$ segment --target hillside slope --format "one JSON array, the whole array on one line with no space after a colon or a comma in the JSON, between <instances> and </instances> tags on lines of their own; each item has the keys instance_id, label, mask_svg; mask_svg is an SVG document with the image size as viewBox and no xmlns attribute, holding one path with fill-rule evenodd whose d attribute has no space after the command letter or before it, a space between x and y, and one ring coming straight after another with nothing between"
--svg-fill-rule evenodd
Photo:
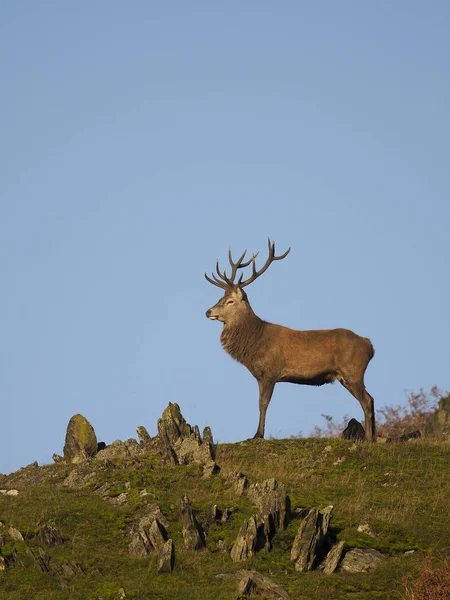
<instances>
[{"instance_id":1,"label":"hillside slope","mask_svg":"<svg viewBox=\"0 0 450 600\"><path fill-rule=\"evenodd\" d=\"M201 465L169 465L156 453L141 450L136 456L88 460L78 464L31 465L1 479L0 488L7 491L17 490L17 495L0 494L0 551L4 570L0 575L0 597L5 600L34 599L175 599L230 600L238 597L236 572L243 569L254 569L283 586L291 597L300 599L367 600L398 597L403 576L408 573L414 575L430 551L438 562L450 554L449 483L450 445L417 441L387 444L356 443L333 439L294 439L290 440L255 440L216 446L216 461L222 471L205 479ZM330 544L344 540L347 548L375 548L386 558L375 569L364 573L337 572L327 576L318 569L311 572L295 572L290 559L290 548L308 507L323 508L330 505L334 506L329 533ZM290 499L291 511L286 529L275 534L270 553L263 549L244 562L232 562L229 552L242 524L256 512L255 504L245 491L241 496L228 473L241 472L253 483L273 478L285 484ZM175 549L175 565L172 573L157 574L158 555L154 552L137 558L130 555L130 543L133 527L154 503L158 506L163 516L166 529ZM196 551L186 551L184 547L180 498L189 497L198 525L204 530L206 547ZM58 532L54 540L41 533L44 526ZM215 505L217 519L211 518L211 508ZM227 520L218 518L227 509Z\"/></svg>"}]
</instances>

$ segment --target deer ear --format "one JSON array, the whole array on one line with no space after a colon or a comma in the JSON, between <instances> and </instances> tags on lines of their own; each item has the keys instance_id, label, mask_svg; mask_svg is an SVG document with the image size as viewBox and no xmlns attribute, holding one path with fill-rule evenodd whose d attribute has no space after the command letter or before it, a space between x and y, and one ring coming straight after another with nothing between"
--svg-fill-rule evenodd
<instances>
[{"instance_id":1,"label":"deer ear","mask_svg":"<svg viewBox=\"0 0 450 600\"><path fill-rule=\"evenodd\" d=\"M235 292L236 296L239 300L241 300L245 297L244 296L242 289L239 287L237 287Z\"/></svg>"}]
</instances>

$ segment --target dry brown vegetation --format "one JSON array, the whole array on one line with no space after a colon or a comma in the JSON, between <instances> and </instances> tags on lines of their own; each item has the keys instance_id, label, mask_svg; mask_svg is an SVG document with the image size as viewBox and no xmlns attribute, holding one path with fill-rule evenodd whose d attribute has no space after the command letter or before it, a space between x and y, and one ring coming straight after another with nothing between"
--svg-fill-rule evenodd
<instances>
[{"instance_id":1,"label":"dry brown vegetation","mask_svg":"<svg viewBox=\"0 0 450 600\"><path fill-rule=\"evenodd\" d=\"M428 417L435 411L440 399L448 395L448 392L444 392L434 385L429 392L425 392L422 388L418 393L410 392L407 396L406 404L390 405L386 404L376 411L376 422L377 434L382 437L389 438L397 438L406 432L414 430L422 430ZM351 417L347 414L338 422L331 416L323 414L322 416L326 422L325 427L316 426L310 434L314 437L337 437L341 435Z\"/></svg>"},{"instance_id":2,"label":"dry brown vegetation","mask_svg":"<svg viewBox=\"0 0 450 600\"><path fill-rule=\"evenodd\" d=\"M440 567L433 566L432 560L431 556L427 556L424 560L419 572L419 576L415 581L410 573L402 579L402 585L403 589L400 596L402 600L448 600L450 597L450 558L444 559Z\"/></svg>"}]
</instances>

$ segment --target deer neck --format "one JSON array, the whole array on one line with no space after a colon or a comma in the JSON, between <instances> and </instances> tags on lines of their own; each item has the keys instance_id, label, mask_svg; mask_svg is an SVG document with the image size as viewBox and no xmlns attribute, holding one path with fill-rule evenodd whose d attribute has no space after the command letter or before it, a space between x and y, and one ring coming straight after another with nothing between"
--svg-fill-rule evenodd
<instances>
[{"instance_id":1,"label":"deer neck","mask_svg":"<svg viewBox=\"0 0 450 600\"><path fill-rule=\"evenodd\" d=\"M222 330L221 337L221 342L224 349L233 358L248 367L250 366L257 355L262 341L265 322L258 317L253 311L249 304L248 310L244 318L234 323L225 323Z\"/></svg>"}]
</instances>

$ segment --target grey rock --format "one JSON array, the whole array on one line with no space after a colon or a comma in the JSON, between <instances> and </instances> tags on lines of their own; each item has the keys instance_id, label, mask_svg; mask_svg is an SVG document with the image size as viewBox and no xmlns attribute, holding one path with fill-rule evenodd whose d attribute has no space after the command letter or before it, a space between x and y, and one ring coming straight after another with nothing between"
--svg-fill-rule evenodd
<instances>
[{"instance_id":1,"label":"grey rock","mask_svg":"<svg viewBox=\"0 0 450 600\"><path fill-rule=\"evenodd\" d=\"M210 461L204 465L202 478L207 479L211 478L212 476L217 475L220 473L220 468L214 461Z\"/></svg>"},{"instance_id":2,"label":"grey rock","mask_svg":"<svg viewBox=\"0 0 450 600\"><path fill-rule=\"evenodd\" d=\"M41 572L45 573L50 572L51 568L50 565L51 557L41 548L39 548L39 553L38 557L28 546L26 550L27 555L33 560L36 566Z\"/></svg>"},{"instance_id":3,"label":"grey rock","mask_svg":"<svg viewBox=\"0 0 450 600\"><path fill-rule=\"evenodd\" d=\"M101 461L115 459L119 459L128 458L132 456L132 455L126 444L120 440L116 440L102 450L97 453L96 460Z\"/></svg>"},{"instance_id":4,"label":"grey rock","mask_svg":"<svg viewBox=\"0 0 450 600\"><path fill-rule=\"evenodd\" d=\"M228 475L227 479L233 486L234 491L237 496L243 496L245 492L249 486L249 482L246 476L239 472L232 472Z\"/></svg>"},{"instance_id":5,"label":"grey rock","mask_svg":"<svg viewBox=\"0 0 450 600\"><path fill-rule=\"evenodd\" d=\"M218 505L213 505L209 507L208 508L206 512L206 526L208 527L210 526L219 520L220 520L221 516L221 510L220 512L217 506Z\"/></svg>"},{"instance_id":6,"label":"grey rock","mask_svg":"<svg viewBox=\"0 0 450 600\"><path fill-rule=\"evenodd\" d=\"M43 526L39 531L37 535L38 540L43 544L51 547L54 546L59 546L64 544L64 540L60 533L55 526L49 523Z\"/></svg>"},{"instance_id":7,"label":"grey rock","mask_svg":"<svg viewBox=\"0 0 450 600\"><path fill-rule=\"evenodd\" d=\"M16 549L14 548L13 548L9 557L8 562L8 566L11 566L17 568L25 568L25 566L21 559L19 557Z\"/></svg>"},{"instance_id":8,"label":"grey rock","mask_svg":"<svg viewBox=\"0 0 450 600\"><path fill-rule=\"evenodd\" d=\"M239 594L245 596L261 596L273 599L278 598L289 598L289 595L286 589L269 578L253 570L239 570L235 575L239 577L238 592Z\"/></svg>"},{"instance_id":9,"label":"grey rock","mask_svg":"<svg viewBox=\"0 0 450 600\"><path fill-rule=\"evenodd\" d=\"M170 573L173 571L175 559L174 545L171 539L168 539L165 543L159 555L157 570L157 574Z\"/></svg>"},{"instance_id":10,"label":"grey rock","mask_svg":"<svg viewBox=\"0 0 450 600\"><path fill-rule=\"evenodd\" d=\"M13 527L10 527L8 530L9 537L13 540L16 541L22 541L23 543L24 539L23 536L19 530Z\"/></svg>"},{"instance_id":11,"label":"grey rock","mask_svg":"<svg viewBox=\"0 0 450 600\"><path fill-rule=\"evenodd\" d=\"M376 550L372 549L363 549L355 548L347 552L341 562L340 566L340 570L350 573L357 573L369 571L375 568L384 560L384 556Z\"/></svg>"},{"instance_id":12,"label":"grey rock","mask_svg":"<svg viewBox=\"0 0 450 600\"><path fill-rule=\"evenodd\" d=\"M167 531L163 525L156 519L152 523L148 531L148 537L151 544L158 554L159 556L163 550L163 548L168 539Z\"/></svg>"},{"instance_id":13,"label":"grey rock","mask_svg":"<svg viewBox=\"0 0 450 600\"><path fill-rule=\"evenodd\" d=\"M275 531L284 530L287 525L290 513L290 500L286 493L286 489L285 485L274 478L271 478L264 481L260 484L251 485L248 491L248 496L257 506L260 515L264 518L271 514L273 520Z\"/></svg>"},{"instance_id":14,"label":"grey rock","mask_svg":"<svg viewBox=\"0 0 450 600\"><path fill-rule=\"evenodd\" d=\"M248 559L253 555L256 549L258 534L258 528L256 518L257 517L253 516L251 518L244 522L239 531L230 553L231 559L236 562Z\"/></svg>"},{"instance_id":15,"label":"grey rock","mask_svg":"<svg viewBox=\"0 0 450 600\"><path fill-rule=\"evenodd\" d=\"M357 419L352 418L348 423L342 434L342 438L347 440L362 441L366 439L365 431L361 423L356 420Z\"/></svg>"},{"instance_id":16,"label":"grey rock","mask_svg":"<svg viewBox=\"0 0 450 600\"><path fill-rule=\"evenodd\" d=\"M310 571L314 569L323 557L325 546L325 540L327 535L333 507L330 506L321 511L312 508L300 525L292 546L291 553L291 560L294 564L295 570L299 572Z\"/></svg>"},{"instance_id":17,"label":"grey rock","mask_svg":"<svg viewBox=\"0 0 450 600\"><path fill-rule=\"evenodd\" d=\"M193 513L190 501L187 497L183 497L180 501L181 508L182 530L184 543L186 550L191 551L197 550L205 546L205 540L204 533L201 527L197 522Z\"/></svg>"},{"instance_id":18,"label":"grey rock","mask_svg":"<svg viewBox=\"0 0 450 600\"><path fill-rule=\"evenodd\" d=\"M152 542L150 531L153 523L157 521L159 530L162 536L167 540L166 523L165 519L158 505L154 504L150 504L145 507L144 512L135 520L131 526L129 533L129 541L128 550L130 555L137 558L141 558L156 550L153 541L159 545L155 537Z\"/></svg>"},{"instance_id":19,"label":"grey rock","mask_svg":"<svg viewBox=\"0 0 450 600\"><path fill-rule=\"evenodd\" d=\"M69 422L67 428L64 449L64 459L68 462L79 462L93 456L97 453L97 440L94 429L86 418L82 414L77 414L72 417Z\"/></svg>"},{"instance_id":20,"label":"grey rock","mask_svg":"<svg viewBox=\"0 0 450 600\"><path fill-rule=\"evenodd\" d=\"M339 543L334 545L328 553L324 561L323 568L323 572L326 574L331 574L335 572L337 568L342 557L343 553L345 549L345 541L340 541Z\"/></svg>"},{"instance_id":21,"label":"grey rock","mask_svg":"<svg viewBox=\"0 0 450 600\"><path fill-rule=\"evenodd\" d=\"M152 442L152 446L168 461L174 464L187 464L194 463L203 465L214 462L214 451L213 444L208 440L212 438L212 434L208 433L206 441L202 441L199 430L197 426L193 428L187 423L181 413L179 405L170 403L158 421L158 436Z\"/></svg>"},{"instance_id":22,"label":"grey rock","mask_svg":"<svg viewBox=\"0 0 450 600\"><path fill-rule=\"evenodd\" d=\"M136 431L138 436L139 442L141 446L146 447L151 445L152 439L147 430L144 426L137 426Z\"/></svg>"},{"instance_id":23,"label":"grey rock","mask_svg":"<svg viewBox=\"0 0 450 600\"><path fill-rule=\"evenodd\" d=\"M440 398L436 411L428 417L424 427L424 435L429 438L445 441L446 440L450 440L450 395Z\"/></svg>"},{"instance_id":24,"label":"grey rock","mask_svg":"<svg viewBox=\"0 0 450 600\"><path fill-rule=\"evenodd\" d=\"M97 477L97 473L90 468L86 468L86 463L78 466L73 469L72 470L63 482L63 486L71 488L79 488L83 487L88 484L96 481Z\"/></svg>"}]
</instances>

